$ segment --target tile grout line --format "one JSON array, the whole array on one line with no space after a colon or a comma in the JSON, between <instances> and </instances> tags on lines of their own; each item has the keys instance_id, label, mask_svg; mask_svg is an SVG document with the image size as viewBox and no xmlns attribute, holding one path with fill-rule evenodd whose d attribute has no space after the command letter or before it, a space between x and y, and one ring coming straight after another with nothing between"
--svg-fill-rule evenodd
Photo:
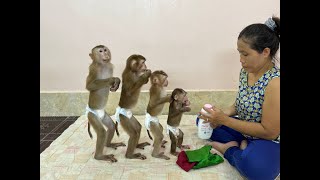
<instances>
[{"instance_id":1,"label":"tile grout line","mask_svg":"<svg viewBox=\"0 0 320 180\"><path fill-rule=\"evenodd\" d=\"M46 138L49 134L53 132L63 124L65 120L64 120L57 125L59 126L57 126L53 129L47 134L44 136L42 140Z\"/></svg>"},{"instance_id":2,"label":"tile grout line","mask_svg":"<svg viewBox=\"0 0 320 180\"><path fill-rule=\"evenodd\" d=\"M42 143L41 142L45 142L47 143L51 141L51 143L45 148L41 151L41 147L40 145L40 147L40 154L47 148L48 148L53 141L59 137L62 133L54 133L57 129L62 128L60 127L64 128L63 131L65 131L69 126L65 128L63 126L64 125L68 122L66 121L71 121L73 124L79 117L77 116L65 116L63 120L54 128L49 132L47 133L41 133L41 129L40 132L40 134L45 134L45 135L40 141L40 144ZM58 135L55 139L51 140L45 140L45 138L46 138L50 135L55 135L58 134ZM49 117L47 118L53 118L51 119L55 120L54 117L47 116ZM59 118L61 117L63 116L59 116ZM70 118L73 117L75 118ZM44 116L43 118L45 118Z\"/></svg>"}]
</instances>

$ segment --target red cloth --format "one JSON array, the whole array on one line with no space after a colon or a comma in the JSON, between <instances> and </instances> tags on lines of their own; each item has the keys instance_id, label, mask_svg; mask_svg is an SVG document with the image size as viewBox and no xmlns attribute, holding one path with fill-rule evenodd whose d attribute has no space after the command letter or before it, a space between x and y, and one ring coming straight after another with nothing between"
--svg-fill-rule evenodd
<instances>
[{"instance_id":1,"label":"red cloth","mask_svg":"<svg viewBox=\"0 0 320 180\"><path fill-rule=\"evenodd\" d=\"M197 162L190 162L189 163L188 158L185 152L186 151L181 151L178 155L178 158L176 162L181 168L187 172L191 169L192 169L192 167L196 165Z\"/></svg>"}]
</instances>

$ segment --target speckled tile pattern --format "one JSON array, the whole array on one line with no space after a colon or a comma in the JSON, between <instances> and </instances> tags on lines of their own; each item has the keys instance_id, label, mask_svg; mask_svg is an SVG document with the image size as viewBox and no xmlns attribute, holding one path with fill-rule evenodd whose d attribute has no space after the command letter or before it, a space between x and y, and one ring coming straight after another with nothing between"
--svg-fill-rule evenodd
<instances>
[{"instance_id":1,"label":"speckled tile pattern","mask_svg":"<svg viewBox=\"0 0 320 180\"><path fill-rule=\"evenodd\" d=\"M144 150L136 149L135 152L139 152L147 156L147 160L126 159L124 156L126 151L126 147L120 147L116 150L105 147L104 152L108 154L114 154L118 161L116 163L94 160L93 155L95 148L96 134L92 128L94 139L90 139L87 130L87 117L81 116L72 124L40 154L40 175L41 179L81 179L85 180L108 179L122 180L129 179L155 180L159 179L182 180L219 180L228 179L232 180L243 179L242 177L226 160L222 163L217 165L186 172L179 167L176 163L177 158L169 153L170 149L170 138L165 134L164 139L168 141L165 148L162 148L166 155L170 157L170 161L151 157L152 147L147 145ZM196 115L183 115L180 127L184 134L184 144L191 145L191 149L197 149L202 147L207 141L197 138L197 128L195 125ZM144 124L144 120L145 116L135 116L142 125L141 137L139 142L143 142L147 141L152 144L152 141L148 138ZM127 146L128 136L123 130L121 126L119 126L120 137L115 135L112 142L124 142ZM167 115L160 115L159 120L165 129ZM213 148L211 152L216 152Z\"/></svg>"}]
</instances>

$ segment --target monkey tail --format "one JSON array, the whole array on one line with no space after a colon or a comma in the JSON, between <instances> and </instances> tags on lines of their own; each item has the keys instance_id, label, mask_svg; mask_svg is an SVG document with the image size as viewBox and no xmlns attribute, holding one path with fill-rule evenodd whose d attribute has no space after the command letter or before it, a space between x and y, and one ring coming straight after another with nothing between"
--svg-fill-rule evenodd
<instances>
[{"instance_id":1,"label":"monkey tail","mask_svg":"<svg viewBox=\"0 0 320 180\"><path fill-rule=\"evenodd\" d=\"M90 123L88 121L88 133L91 139L93 138L92 134L90 130Z\"/></svg>"},{"instance_id":2,"label":"monkey tail","mask_svg":"<svg viewBox=\"0 0 320 180\"><path fill-rule=\"evenodd\" d=\"M118 122L116 120L115 128L117 136L119 137L118 124Z\"/></svg>"},{"instance_id":3,"label":"monkey tail","mask_svg":"<svg viewBox=\"0 0 320 180\"><path fill-rule=\"evenodd\" d=\"M151 140L153 140L153 139L150 134L149 130L147 130L148 135Z\"/></svg>"}]
</instances>

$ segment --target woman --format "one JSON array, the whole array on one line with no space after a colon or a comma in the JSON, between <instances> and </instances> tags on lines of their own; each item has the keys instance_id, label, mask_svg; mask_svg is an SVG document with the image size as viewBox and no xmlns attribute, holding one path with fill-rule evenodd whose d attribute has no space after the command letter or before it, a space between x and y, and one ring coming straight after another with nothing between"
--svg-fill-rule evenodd
<instances>
[{"instance_id":1,"label":"woman","mask_svg":"<svg viewBox=\"0 0 320 180\"><path fill-rule=\"evenodd\" d=\"M239 34L237 44L237 49L240 54L240 60L242 67L239 80L239 89L235 103L230 107L223 111L216 107L212 109L203 108L210 114L208 115L200 112L199 118L209 121L211 124L216 126L212 133L210 145L224 155L228 162L233 166L244 176L249 179L274 179L280 174L280 70L275 64L275 55L279 48L280 40L280 19L276 17L271 17L263 24L252 24L244 28Z\"/></svg>"}]
</instances>

